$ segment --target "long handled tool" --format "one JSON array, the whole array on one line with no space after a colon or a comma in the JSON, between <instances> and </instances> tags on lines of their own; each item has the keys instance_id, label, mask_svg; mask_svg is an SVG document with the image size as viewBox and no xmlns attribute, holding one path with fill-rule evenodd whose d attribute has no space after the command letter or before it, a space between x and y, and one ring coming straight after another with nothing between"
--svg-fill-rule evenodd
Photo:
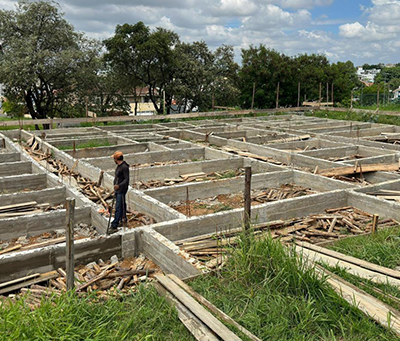
<instances>
[{"instance_id":1,"label":"long handled tool","mask_svg":"<svg viewBox=\"0 0 400 341\"><path fill-rule=\"evenodd\" d=\"M114 193L113 196L111 207L109 207L109 218L106 234L109 235L109 231L112 217L112 212L113 212L116 199L116 197Z\"/></svg>"}]
</instances>

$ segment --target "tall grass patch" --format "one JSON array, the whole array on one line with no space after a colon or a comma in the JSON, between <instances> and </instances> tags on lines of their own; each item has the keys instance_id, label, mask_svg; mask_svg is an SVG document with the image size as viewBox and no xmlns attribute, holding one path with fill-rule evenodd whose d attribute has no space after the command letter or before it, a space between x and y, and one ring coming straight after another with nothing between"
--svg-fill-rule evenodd
<instances>
[{"instance_id":1,"label":"tall grass patch","mask_svg":"<svg viewBox=\"0 0 400 341\"><path fill-rule=\"evenodd\" d=\"M319 279L314 270L307 267L303 261L301 255L296 255L293 250L288 249L269 237L256 242L250 237L245 239L232 251L232 256L229 260L225 269L220 272L218 276L211 275L195 280L191 284L194 288L225 312L263 340L395 340L396 336L391 332L376 324L337 295L328 285L324 279Z\"/></svg>"}]
</instances>

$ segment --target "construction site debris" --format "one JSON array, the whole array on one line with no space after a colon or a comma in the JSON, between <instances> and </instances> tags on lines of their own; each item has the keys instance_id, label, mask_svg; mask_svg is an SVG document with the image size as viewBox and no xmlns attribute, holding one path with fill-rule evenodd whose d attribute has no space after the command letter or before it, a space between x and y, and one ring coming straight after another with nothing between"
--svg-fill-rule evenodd
<instances>
[{"instance_id":1,"label":"construction site debris","mask_svg":"<svg viewBox=\"0 0 400 341\"><path fill-rule=\"evenodd\" d=\"M372 219L373 215L351 206L329 209L322 214L315 214L303 217L286 220L279 220L260 224L253 226L253 232L256 239L264 236L265 234L270 233L273 238L278 238L284 243L289 243L298 241L302 241L316 244L328 241L336 240L347 237L350 235L361 235L372 231ZM199 260L205 266L211 268L217 268L223 266L226 260L225 256L229 254L229 249L227 245L234 246L238 241L239 236L242 232L242 228L238 228L231 230L223 231L199 236L177 241L176 243L180 248ZM400 223L393 219L385 219L380 222L380 228L386 228L400 225Z\"/></svg>"},{"instance_id":2,"label":"construction site debris","mask_svg":"<svg viewBox=\"0 0 400 341\"><path fill-rule=\"evenodd\" d=\"M178 178L167 178L163 180L151 180L146 182L144 181L139 181L135 182L132 186L137 189L143 190L151 188L155 188L185 183L196 182L208 181L224 179L228 178L232 178L244 175L244 168L240 168L235 170L227 170L215 172L207 173L202 172L187 174L183 174Z\"/></svg>"},{"instance_id":3,"label":"construction site debris","mask_svg":"<svg viewBox=\"0 0 400 341\"><path fill-rule=\"evenodd\" d=\"M30 214L47 212L64 208L64 205L50 206L50 204L48 203L39 204L35 201L31 201L33 202L29 202L17 204L2 206L0 206L0 218L5 218L21 216Z\"/></svg>"},{"instance_id":4,"label":"construction site debris","mask_svg":"<svg viewBox=\"0 0 400 341\"><path fill-rule=\"evenodd\" d=\"M153 279L156 274L161 272L160 268L141 254L139 257L126 259L120 262L112 262L111 260L106 263L99 261L75 267L75 292L79 295L85 295L85 293L94 292L99 299L106 299L110 296L125 294L133 290L140 284ZM22 297L26 295L27 303L32 310L40 306L42 297L50 299L55 296L59 296L66 291L66 272L62 269L57 269L57 271L53 271L43 274L36 274L8 282L0 284L0 294L9 299L4 301L7 304L12 304Z\"/></svg>"},{"instance_id":5,"label":"construction site debris","mask_svg":"<svg viewBox=\"0 0 400 341\"><path fill-rule=\"evenodd\" d=\"M194 216L205 215L238 208L242 208L244 204L243 192L228 194L221 194L210 198L173 202L168 205L183 214ZM252 197L252 205L254 206L269 202L286 199L299 197L317 193L317 192L305 187L294 184L283 184L278 187L253 190L251 195Z\"/></svg>"},{"instance_id":6,"label":"construction site debris","mask_svg":"<svg viewBox=\"0 0 400 341\"><path fill-rule=\"evenodd\" d=\"M57 230L43 233L39 235L33 236L23 236L7 241L0 241L0 255L2 254L9 253L15 251L24 251L37 248L46 246L53 245L65 242L65 230L63 229ZM94 238L100 234L97 231L93 226L81 223L75 225L74 232L74 239Z\"/></svg>"}]
</instances>

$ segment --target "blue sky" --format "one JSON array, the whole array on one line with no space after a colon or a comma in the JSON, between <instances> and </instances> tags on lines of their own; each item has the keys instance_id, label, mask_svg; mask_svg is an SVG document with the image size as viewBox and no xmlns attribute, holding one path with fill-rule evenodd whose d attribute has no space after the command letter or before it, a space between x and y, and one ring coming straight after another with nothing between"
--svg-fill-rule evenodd
<instances>
[{"instance_id":1,"label":"blue sky","mask_svg":"<svg viewBox=\"0 0 400 341\"><path fill-rule=\"evenodd\" d=\"M236 60L240 61L240 52L242 48L262 44L292 56L301 53L314 53L325 54L332 62L350 60L357 65L365 63L400 63L400 0L106 0L59 0L60 6L66 17L77 29L94 38L103 39L112 35L117 24L143 22L151 27L163 27L176 31L185 42L204 40L213 49L223 44L235 46ZM13 9L17 0L0 0L0 9Z\"/></svg>"}]
</instances>

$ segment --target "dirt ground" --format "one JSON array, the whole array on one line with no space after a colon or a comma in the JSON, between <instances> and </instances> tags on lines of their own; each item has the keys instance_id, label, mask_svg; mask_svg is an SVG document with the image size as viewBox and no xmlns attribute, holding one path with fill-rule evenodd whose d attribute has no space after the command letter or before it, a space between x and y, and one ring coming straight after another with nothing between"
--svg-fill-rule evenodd
<instances>
[{"instance_id":1,"label":"dirt ground","mask_svg":"<svg viewBox=\"0 0 400 341\"><path fill-rule=\"evenodd\" d=\"M189 200L188 204L185 202L181 202L169 203L170 206L179 212L188 216L198 216L216 213L243 207L244 205L244 201L243 192L239 192L232 194L221 194L210 198L202 199ZM275 188L268 188L252 191L252 206L256 206L268 202L307 195L317 193L306 188L292 184L285 184Z\"/></svg>"}]
</instances>

